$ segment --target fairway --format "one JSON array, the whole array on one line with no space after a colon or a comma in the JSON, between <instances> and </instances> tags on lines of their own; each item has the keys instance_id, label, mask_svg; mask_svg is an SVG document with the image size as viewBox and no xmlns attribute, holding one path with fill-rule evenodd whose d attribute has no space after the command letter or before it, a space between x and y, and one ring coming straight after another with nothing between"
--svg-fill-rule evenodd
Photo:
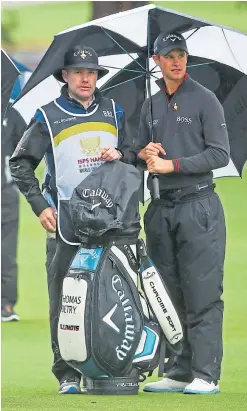
<instances>
[{"instance_id":1,"label":"fairway","mask_svg":"<svg viewBox=\"0 0 247 411\"><path fill-rule=\"evenodd\" d=\"M221 383L221 394L214 396L186 396L182 394L151 394L141 392L137 397L59 396L57 392L58 385L50 370L52 359L49 337L47 292L46 287L46 276L44 267L45 255L45 236L37 218L33 214L29 206L22 198L21 205L21 222L19 244L19 261L20 265L19 286L19 292L20 296L17 311L21 317L21 323L2 324L2 409L16 411L53 410L66 411L70 410L129 411L149 410L190 411L194 410L211 411L246 410L247 398L247 389L246 384L247 366L246 362L247 354L246 314L247 310L247 283L246 278L247 256L246 250L247 238L246 230L247 224L247 170L245 169L244 178L228 178L216 180L217 188L225 208L228 235L227 242L227 253L225 269L224 296L225 303L224 350L223 371Z\"/></svg>"}]
</instances>

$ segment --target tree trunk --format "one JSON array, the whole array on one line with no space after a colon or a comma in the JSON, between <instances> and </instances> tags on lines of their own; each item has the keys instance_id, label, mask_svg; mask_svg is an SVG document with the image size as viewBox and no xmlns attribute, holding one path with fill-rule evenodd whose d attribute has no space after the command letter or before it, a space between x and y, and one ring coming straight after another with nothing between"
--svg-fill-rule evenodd
<instances>
[{"instance_id":1,"label":"tree trunk","mask_svg":"<svg viewBox=\"0 0 247 411\"><path fill-rule=\"evenodd\" d=\"M93 6L93 12L92 19L97 19L103 17L123 11L129 10L133 8L140 7L148 4L150 2L146 1L122 1L124 2L118 1L94 1L92 2Z\"/></svg>"}]
</instances>

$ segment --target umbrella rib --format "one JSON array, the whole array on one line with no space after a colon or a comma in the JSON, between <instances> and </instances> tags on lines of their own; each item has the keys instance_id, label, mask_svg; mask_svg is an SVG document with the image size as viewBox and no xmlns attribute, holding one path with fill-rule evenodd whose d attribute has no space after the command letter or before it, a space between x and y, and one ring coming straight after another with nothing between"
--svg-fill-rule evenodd
<instances>
[{"instance_id":1,"label":"umbrella rib","mask_svg":"<svg viewBox=\"0 0 247 411\"><path fill-rule=\"evenodd\" d=\"M156 71L158 72L150 72L151 77L155 78L155 79L159 80L159 78L152 73L160 73L161 75L161 71Z\"/></svg>"},{"instance_id":2,"label":"umbrella rib","mask_svg":"<svg viewBox=\"0 0 247 411\"><path fill-rule=\"evenodd\" d=\"M114 44L117 44L125 53L129 55L131 59L135 62L145 71L146 71L144 67L132 57L130 53L119 44L112 36L108 33L107 32L103 27L101 27L102 29L109 38L112 38L110 39L116 43Z\"/></svg>"},{"instance_id":3,"label":"umbrella rib","mask_svg":"<svg viewBox=\"0 0 247 411\"><path fill-rule=\"evenodd\" d=\"M213 61L212 61L210 62L201 63L195 64L187 65L187 68L194 67L202 66L207 65L213 64L217 62ZM151 71L152 74L161 72L160 70L158 71Z\"/></svg>"},{"instance_id":4,"label":"umbrella rib","mask_svg":"<svg viewBox=\"0 0 247 411\"><path fill-rule=\"evenodd\" d=\"M212 62L208 62L195 64L188 65L187 67L194 67L208 65L213 64L216 62L214 61L210 61Z\"/></svg>"},{"instance_id":5,"label":"umbrella rib","mask_svg":"<svg viewBox=\"0 0 247 411\"><path fill-rule=\"evenodd\" d=\"M146 72L138 70L129 69L125 68L116 67L105 65L104 66L105 68L118 69L116 70L125 71L139 73L147 74L146 73Z\"/></svg>"},{"instance_id":6,"label":"umbrella rib","mask_svg":"<svg viewBox=\"0 0 247 411\"><path fill-rule=\"evenodd\" d=\"M119 86L128 82L135 80L144 76L144 75L145 74L141 75L135 77L128 80L126 80L115 85L114 86L108 87L104 89L105 88L101 88L99 89L103 92Z\"/></svg>"},{"instance_id":7,"label":"umbrella rib","mask_svg":"<svg viewBox=\"0 0 247 411\"><path fill-rule=\"evenodd\" d=\"M200 29L202 27L199 27L195 29L186 39L186 41Z\"/></svg>"},{"instance_id":8,"label":"umbrella rib","mask_svg":"<svg viewBox=\"0 0 247 411\"><path fill-rule=\"evenodd\" d=\"M226 42L232 55L238 66L241 72L245 72L244 71L241 67L236 58L232 50L228 40L225 33L224 29L222 27L222 31Z\"/></svg>"}]
</instances>

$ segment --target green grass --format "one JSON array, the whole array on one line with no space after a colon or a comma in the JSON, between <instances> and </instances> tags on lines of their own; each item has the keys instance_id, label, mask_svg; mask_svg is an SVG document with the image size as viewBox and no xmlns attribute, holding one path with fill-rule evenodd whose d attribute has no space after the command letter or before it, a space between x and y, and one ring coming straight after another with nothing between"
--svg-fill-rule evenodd
<instances>
[{"instance_id":1,"label":"green grass","mask_svg":"<svg viewBox=\"0 0 247 411\"><path fill-rule=\"evenodd\" d=\"M247 7L239 4L241 2L231 1L173 1L167 2L159 1L155 1L154 3L163 7L184 13L192 16L211 21L217 24L221 24L241 30L247 33Z\"/></svg>"},{"instance_id":2,"label":"green grass","mask_svg":"<svg viewBox=\"0 0 247 411\"><path fill-rule=\"evenodd\" d=\"M14 19L16 24L11 33L12 38L15 43L15 48L22 49L34 49L47 48L52 41L54 35L63 30L83 23L91 19L92 13L92 2L85 1L71 2L63 1L58 3L49 1L43 4L19 6L10 10L4 9L2 15L2 20L4 24L10 22ZM206 19L219 24L223 24L247 32L247 8L234 1L227 2L215 1L207 2L203 1L183 2L178 1L172 2L156 1L155 4L200 18Z\"/></svg>"},{"instance_id":3,"label":"green grass","mask_svg":"<svg viewBox=\"0 0 247 411\"><path fill-rule=\"evenodd\" d=\"M91 19L92 9L90 2L85 1L71 2L64 1L56 2L49 2L51 1L41 4L20 6L10 10L6 9L3 11L2 20L5 23L9 21L13 18L17 20L16 28L14 28L11 34L17 48L30 49L28 48L36 49L48 47L53 40L54 35L70 27L85 23L86 22Z\"/></svg>"},{"instance_id":4,"label":"green grass","mask_svg":"<svg viewBox=\"0 0 247 411\"><path fill-rule=\"evenodd\" d=\"M246 409L247 399L246 377L247 373L247 367L246 363L247 353L246 315L247 309L247 283L246 278L247 256L246 250L247 238L246 230L247 224L247 169L243 179L234 178L222 179L217 179L217 189L224 205L228 230L224 288L225 311L224 334L224 356L220 395L205 397L187 396L180 394L146 394L140 391L140 395L133 397L62 396L57 395L57 383L50 371L52 360L49 337L47 288L44 264L45 260L45 236L37 218L33 214L23 198L21 202L21 217L19 247L19 301L16 308L21 317L21 323L2 324L2 410L23 411L47 410L52 411L84 410L115 411L138 411L148 410L191 411L195 410L206 411L224 411L233 410L237 411Z\"/></svg>"}]
</instances>

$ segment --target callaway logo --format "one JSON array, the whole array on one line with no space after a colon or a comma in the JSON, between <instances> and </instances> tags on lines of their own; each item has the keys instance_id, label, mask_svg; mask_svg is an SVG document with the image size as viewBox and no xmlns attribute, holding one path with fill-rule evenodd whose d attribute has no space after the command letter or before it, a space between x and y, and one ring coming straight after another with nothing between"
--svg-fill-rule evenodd
<instances>
[{"instance_id":1,"label":"callaway logo","mask_svg":"<svg viewBox=\"0 0 247 411\"><path fill-rule=\"evenodd\" d=\"M88 56L92 57L92 53L90 51L86 50L79 50L75 51L73 55L76 57L79 56L83 59L84 59Z\"/></svg>"},{"instance_id":2,"label":"callaway logo","mask_svg":"<svg viewBox=\"0 0 247 411\"><path fill-rule=\"evenodd\" d=\"M99 206L100 206L101 202L94 204L94 199L93 202L91 209L92 210Z\"/></svg>"},{"instance_id":3,"label":"callaway logo","mask_svg":"<svg viewBox=\"0 0 247 411\"><path fill-rule=\"evenodd\" d=\"M8 118L6 118L8 117L4 118L3 122L3 126L6 127L7 127L8 122Z\"/></svg>"},{"instance_id":4,"label":"callaway logo","mask_svg":"<svg viewBox=\"0 0 247 411\"><path fill-rule=\"evenodd\" d=\"M181 41L182 39L182 38L174 34L169 34L164 38L163 39L164 42L170 39L173 43L174 42L177 40Z\"/></svg>"},{"instance_id":5,"label":"callaway logo","mask_svg":"<svg viewBox=\"0 0 247 411\"><path fill-rule=\"evenodd\" d=\"M85 189L82 191L82 195L84 198L93 197L97 197L97 196L101 198L105 201L107 209L113 207L113 203L110 197L105 190L98 188L97 190ZM92 204L92 209L100 205L102 203Z\"/></svg>"},{"instance_id":6,"label":"callaway logo","mask_svg":"<svg viewBox=\"0 0 247 411\"><path fill-rule=\"evenodd\" d=\"M111 282L112 284L112 288L117 295L120 301L121 306L123 307L125 324L124 338L120 346L119 345L115 348L119 361L123 361L130 350L131 350L135 335L135 328L133 316L133 308L130 302L129 298L126 297L123 285L121 279L118 275L114 275Z\"/></svg>"},{"instance_id":7,"label":"callaway logo","mask_svg":"<svg viewBox=\"0 0 247 411\"><path fill-rule=\"evenodd\" d=\"M111 319L111 318L115 311L118 305L117 302L110 311L104 316L102 320L112 328L118 333L120 332L120 330L116 325Z\"/></svg>"},{"instance_id":8,"label":"callaway logo","mask_svg":"<svg viewBox=\"0 0 247 411\"><path fill-rule=\"evenodd\" d=\"M151 271L151 268L150 271L146 270L144 271L146 271L144 276L142 277L145 279L147 279L153 277L155 275L155 271Z\"/></svg>"}]
</instances>

